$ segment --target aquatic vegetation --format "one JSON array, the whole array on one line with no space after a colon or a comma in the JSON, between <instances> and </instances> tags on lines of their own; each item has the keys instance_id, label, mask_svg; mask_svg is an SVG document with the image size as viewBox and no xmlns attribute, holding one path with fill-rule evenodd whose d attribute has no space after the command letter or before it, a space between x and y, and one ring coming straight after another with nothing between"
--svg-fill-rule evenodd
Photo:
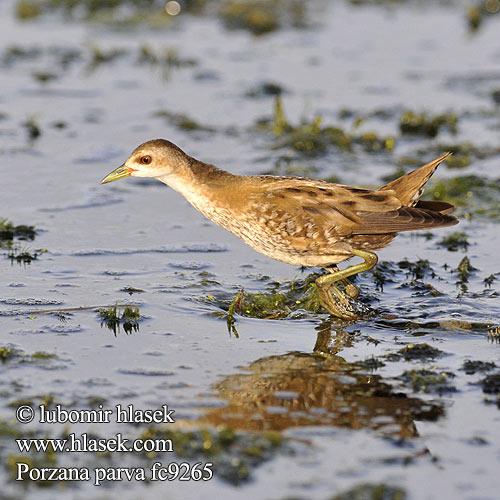
<instances>
[{"instance_id":1,"label":"aquatic vegetation","mask_svg":"<svg viewBox=\"0 0 500 500\"><path fill-rule=\"evenodd\" d=\"M424 361L431 360L444 355L444 352L426 343L422 343L420 344L410 344L401 349L395 353L391 353L386 357L391 361L396 361L402 359L406 361L413 361L411 360Z\"/></svg>"},{"instance_id":2,"label":"aquatic vegetation","mask_svg":"<svg viewBox=\"0 0 500 500\"><path fill-rule=\"evenodd\" d=\"M306 6L304 2L293 0L281 0L277 1L265 0L227 0L222 3L219 11L219 15L227 27L233 29L245 29L256 35L261 35L275 30L286 24L290 24L297 27L306 26Z\"/></svg>"},{"instance_id":3,"label":"aquatic vegetation","mask_svg":"<svg viewBox=\"0 0 500 500\"><path fill-rule=\"evenodd\" d=\"M273 118L260 120L256 129L274 133L276 148L289 148L303 155L314 156L324 153L331 147L349 151L358 147L368 152L392 152L395 145L395 137L381 137L375 132L370 131L359 134L355 134L356 126L349 133L336 126L323 126L323 120L321 116L317 115L310 120L304 120L300 125L292 125L286 118L282 103L281 98L278 94L275 99Z\"/></svg>"},{"instance_id":4,"label":"aquatic vegetation","mask_svg":"<svg viewBox=\"0 0 500 500\"><path fill-rule=\"evenodd\" d=\"M37 230L33 227L35 226L19 225L15 226L12 222L4 218L0 218L0 246L8 244L15 239L26 241L24 240L33 240L37 234Z\"/></svg>"},{"instance_id":5,"label":"aquatic vegetation","mask_svg":"<svg viewBox=\"0 0 500 500\"><path fill-rule=\"evenodd\" d=\"M9 251L6 256L11 260L11 265L15 261L19 264L30 264L34 260L38 259L38 253L30 251L29 248L25 247L21 248L21 247L17 245L11 246Z\"/></svg>"},{"instance_id":6,"label":"aquatic vegetation","mask_svg":"<svg viewBox=\"0 0 500 500\"><path fill-rule=\"evenodd\" d=\"M454 232L438 241L437 245L444 248L449 251L455 252L459 250L467 251L469 244L466 233L462 232Z\"/></svg>"},{"instance_id":7,"label":"aquatic vegetation","mask_svg":"<svg viewBox=\"0 0 500 500\"><path fill-rule=\"evenodd\" d=\"M358 485L344 492L335 495L331 500L406 500L408 497L405 490L399 487L394 486L382 483L376 484L367 483ZM364 0L351 0L352 3L356 3L359 1L366 1Z\"/></svg>"},{"instance_id":8,"label":"aquatic vegetation","mask_svg":"<svg viewBox=\"0 0 500 500\"><path fill-rule=\"evenodd\" d=\"M406 371L398 378L406 384L410 385L413 391L417 392L436 393L440 394L448 392L455 392L456 388L449 382L456 376L450 372L440 372L433 370L421 369L423 370L416 370Z\"/></svg>"},{"instance_id":9,"label":"aquatic vegetation","mask_svg":"<svg viewBox=\"0 0 500 500\"><path fill-rule=\"evenodd\" d=\"M196 65L199 63L194 59L181 57L176 49L166 47L161 50L157 50L150 45L144 44L139 48L139 52L137 58L137 63L140 65L147 64L151 66L157 66L162 68L164 78L168 77L172 69L191 67Z\"/></svg>"},{"instance_id":10,"label":"aquatic vegetation","mask_svg":"<svg viewBox=\"0 0 500 500\"><path fill-rule=\"evenodd\" d=\"M129 295L133 295L135 293L144 293L144 290L142 289L137 288L129 286L128 286L121 288L120 291L128 293Z\"/></svg>"},{"instance_id":11,"label":"aquatic vegetation","mask_svg":"<svg viewBox=\"0 0 500 500\"><path fill-rule=\"evenodd\" d=\"M16 16L23 20L29 20L52 13L61 13L66 17L101 22L114 25L135 24L146 24L160 26L171 23L172 17L165 12L164 4L159 4L154 0L104 0L100 1L92 0L18 0L16 4Z\"/></svg>"},{"instance_id":12,"label":"aquatic vegetation","mask_svg":"<svg viewBox=\"0 0 500 500\"><path fill-rule=\"evenodd\" d=\"M143 439L171 439L177 456L194 460L208 460L213 463L215 476L236 486L249 480L254 469L279 454L290 453L290 449L287 441L280 433L269 431L262 433L235 432L231 427L221 425L216 429L202 428L190 431L176 430L167 430L157 427L150 427L139 437Z\"/></svg>"},{"instance_id":13,"label":"aquatic vegetation","mask_svg":"<svg viewBox=\"0 0 500 500\"><path fill-rule=\"evenodd\" d=\"M228 327L234 325L236 313L250 317L264 319L281 319L295 317L300 317L300 311L317 312L321 310L317 288L315 281L321 274L317 273L310 273L306 278L290 281L270 283L268 292L249 293L242 290L228 303L224 301L218 301L221 307L227 308Z\"/></svg>"},{"instance_id":14,"label":"aquatic vegetation","mask_svg":"<svg viewBox=\"0 0 500 500\"><path fill-rule=\"evenodd\" d=\"M412 281L417 280L421 280L427 275L434 279L436 275L430 264L429 260L425 259L419 259L415 262L411 262L406 259L398 262L398 267L407 271L407 277L412 276Z\"/></svg>"},{"instance_id":15,"label":"aquatic vegetation","mask_svg":"<svg viewBox=\"0 0 500 500\"><path fill-rule=\"evenodd\" d=\"M116 305L108 308L102 308L97 311L101 321L101 327L105 325L109 329L116 335L121 326L127 335L139 331L139 322L141 318L139 307L123 306ZM119 308L124 308L120 316Z\"/></svg>"},{"instance_id":16,"label":"aquatic vegetation","mask_svg":"<svg viewBox=\"0 0 500 500\"><path fill-rule=\"evenodd\" d=\"M26 120L26 121L22 123L22 125L27 131L29 140L32 141L40 137L41 133L41 129L35 118L36 117L31 117Z\"/></svg>"},{"instance_id":17,"label":"aquatic vegetation","mask_svg":"<svg viewBox=\"0 0 500 500\"><path fill-rule=\"evenodd\" d=\"M487 362L479 360L466 360L463 364L462 368L467 375L472 375L478 372L483 372L492 370L496 367L495 363L491 362Z\"/></svg>"},{"instance_id":18,"label":"aquatic vegetation","mask_svg":"<svg viewBox=\"0 0 500 500\"><path fill-rule=\"evenodd\" d=\"M452 113L435 115L429 115L423 112L418 114L412 111L407 111L401 116L399 126L400 130L403 135L420 135L430 137L432 138L437 136L441 129L445 128L454 134L457 132L458 116Z\"/></svg>"},{"instance_id":19,"label":"aquatic vegetation","mask_svg":"<svg viewBox=\"0 0 500 500\"><path fill-rule=\"evenodd\" d=\"M485 18L492 16L500 12L500 0L479 0L481 1L476 1L476 3L467 7L466 14L468 24L470 32L474 32L478 30L482 24Z\"/></svg>"},{"instance_id":20,"label":"aquatic vegetation","mask_svg":"<svg viewBox=\"0 0 500 500\"><path fill-rule=\"evenodd\" d=\"M472 266L468 257L466 255L460 262L456 270L457 278L458 276L457 284L464 285L469 282L469 278L472 272L478 270Z\"/></svg>"},{"instance_id":21,"label":"aquatic vegetation","mask_svg":"<svg viewBox=\"0 0 500 500\"><path fill-rule=\"evenodd\" d=\"M216 132L216 128L208 125L204 125L199 123L195 120L184 114L179 114L175 113L165 110L161 110L155 112L153 116L167 119L169 123L171 123L180 129L190 132L191 131L195 131L208 132L212 133Z\"/></svg>"}]
</instances>

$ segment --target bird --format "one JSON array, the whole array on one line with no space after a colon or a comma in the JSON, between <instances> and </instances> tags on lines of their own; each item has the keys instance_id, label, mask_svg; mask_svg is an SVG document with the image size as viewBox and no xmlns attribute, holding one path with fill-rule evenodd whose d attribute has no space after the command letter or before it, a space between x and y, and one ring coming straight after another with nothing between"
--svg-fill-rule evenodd
<instances>
[{"instance_id":1,"label":"bird","mask_svg":"<svg viewBox=\"0 0 500 500\"><path fill-rule=\"evenodd\" d=\"M258 252L276 260L298 266L322 268L329 272L316 279L320 304L332 315L343 320L358 320L361 316L354 304L359 295L359 289L349 281L350 277L373 268L378 259L374 251L384 248L402 231L424 230L458 224L458 220L450 213L455 207L448 202L420 200L424 186L439 164L452 153L446 153L429 163L394 180L375 190L355 187L302 177L263 175L236 175L194 158L166 139L154 139L139 145L124 163L102 179L101 185L130 176L155 178L177 191L204 216L234 234ZM353 257L360 257L364 262L339 270L338 264Z\"/></svg>"}]
</instances>

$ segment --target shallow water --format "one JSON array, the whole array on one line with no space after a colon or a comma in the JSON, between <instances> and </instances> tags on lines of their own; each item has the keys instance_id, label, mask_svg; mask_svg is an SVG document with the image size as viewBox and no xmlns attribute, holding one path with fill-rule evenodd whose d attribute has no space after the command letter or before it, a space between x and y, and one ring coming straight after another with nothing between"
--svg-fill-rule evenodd
<instances>
[{"instance_id":1,"label":"shallow water","mask_svg":"<svg viewBox=\"0 0 500 500\"><path fill-rule=\"evenodd\" d=\"M364 483L383 484L404 490L409 498L498 499L499 422L498 387L487 395L478 382L499 371L499 343L488 332L500 326L500 272L497 249L500 245L499 218L462 217L460 226L433 231L432 239L404 233L378 255L394 271L380 290L371 272L357 279L364 299L378 314L348 325L311 312L284 320L260 319L236 315L236 332L229 333L224 315L231 300L243 287L247 293L265 292L272 283L306 276L300 269L265 258L202 217L176 193L158 182L130 179L100 187L99 180L123 161L137 144L154 137L166 137L196 157L241 174L271 172L284 157L293 167L313 168L315 177L335 176L344 184L379 186L401 158L444 144L472 143L481 148L499 148L500 112L490 94L500 88L499 15L491 15L475 33L468 32L464 5L352 5L342 2L313 2L304 29L286 27L258 38L245 30L228 30L214 13L200 15L182 14L164 29L142 25L121 31L104 24L66 19L56 12L28 21L15 20L11 1L0 4L1 33L0 158L2 177L0 216L38 229L35 240L17 243L39 254L30 264L10 263L7 248L1 248L0 321L5 358L0 364L1 459L5 464L20 456L14 436L58 437L64 432L91 432L107 439L120 432L131 438L141 435L145 427L117 423L60 425L16 423L14 411L19 404L60 404L67 408L133 406L152 410L168 403L181 430L230 426L237 435L265 431L282 431L286 442L248 465L248 481L228 473L252 453L189 456L192 461L219 461L219 472L210 482L108 482L100 488L89 482L51 483L48 488L14 482L8 465L0 469L2 492L12 498L115 498L144 498L168 491L169 498L329 498ZM387 118L369 117L357 129L397 137L395 152L375 153L334 149L310 157L276 145L272 133L255 129L257 120L272 116L273 96L251 97L247 94L268 81L285 88L282 100L288 121L295 124L320 113L324 123L351 129L354 119L338 117L344 108L361 117L382 109ZM398 118L405 109L435 113L454 112L459 118L457 135L443 129L436 138L400 136ZM154 460L145 456L61 453L54 457L31 455L31 460L80 467L150 467ZM474 159L466 169L438 168L437 179L474 174L493 181L500 178L499 152ZM117 304L139 307L141 318L132 330L108 329L95 310ZM164 67L137 63L144 45L158 52L174 48L181 63ZM449 252L437 242L457 230L465 232L470 247ZM427 258L430 268L418 280L397 264L405 259L411 263ZM158 111L187 115L209 129L187 130ZM466 359L496 363L490 371L467 374L462 368ZM456 269L466 255L475 269L462 283ZM95 45L103 52L123 50L113 61L97 62ZM419 344L427 344L443 352L404 356ZM42 134L30 140L24 122L32 119ZM44 84L32 75L38 71L56 75ZM424 380L403 371L431 370ZM159 456L164 464L177 457ZM127 286L141 291L129 295Z\"/></svg>"}]
</instances>

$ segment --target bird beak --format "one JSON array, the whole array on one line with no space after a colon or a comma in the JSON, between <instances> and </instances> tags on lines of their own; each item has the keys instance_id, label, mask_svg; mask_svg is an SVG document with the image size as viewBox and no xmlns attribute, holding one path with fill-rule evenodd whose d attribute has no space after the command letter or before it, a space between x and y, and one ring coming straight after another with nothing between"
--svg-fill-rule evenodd
<instances>
[{"instance_id":1,"label":"bird beak","mask_svg":"<svg viewBox=\"0 0 500 500\"><path fill-rule=\"evenodd\" d=\"M124 164L119 167L110 173L104 178L101 180L100 184L103 184L118 180L122 178L130 176L133 170L132 168L126 167L125 164Z\"/></svg>"}]
</instances>

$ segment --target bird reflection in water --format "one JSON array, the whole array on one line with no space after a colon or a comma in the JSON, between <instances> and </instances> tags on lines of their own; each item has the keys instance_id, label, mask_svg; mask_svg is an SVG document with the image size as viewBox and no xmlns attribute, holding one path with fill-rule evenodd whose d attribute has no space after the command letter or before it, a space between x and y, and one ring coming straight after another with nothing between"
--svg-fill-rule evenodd
<instances>
[{"instance_id":1,"label":"bird reflection in water","mask_svg":"<svg viewBox=\"0 0 500 500\"><path fill-rule=\"evenodd\" d=\"M227 406L208 410L199 422L217 426L223 424L235 429L248 431L283 430L294 427L327 425L352 429L370 428L388 435L402 437L413 437L418 435L414 420L436 420L445 413L441 405L397 392L382 376L369 373L368 369L360 363L349 363L337 354L349 341L350 335L342 331L331 333L331 323L327 321L320 325L314 353L294 352L259 359L244 368L248 373L231 375L213 386L219 397L227 402Z\"/></svg>"}]
</instances>

